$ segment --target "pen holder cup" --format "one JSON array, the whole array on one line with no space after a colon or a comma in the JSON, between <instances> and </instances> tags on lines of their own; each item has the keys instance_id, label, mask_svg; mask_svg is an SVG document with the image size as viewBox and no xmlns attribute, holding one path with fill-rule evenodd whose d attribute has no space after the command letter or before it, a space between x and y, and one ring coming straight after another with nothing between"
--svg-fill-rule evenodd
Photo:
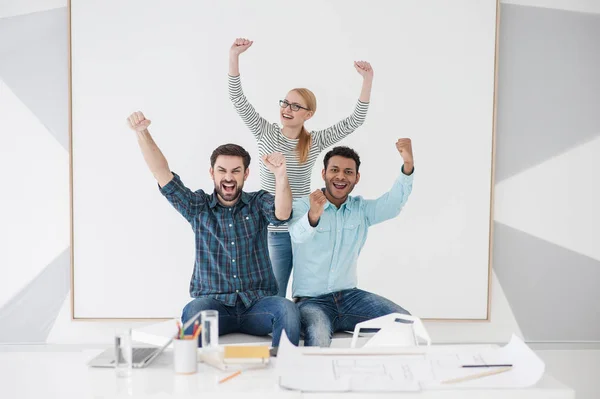
<instances>
[{"instance_id":1,"label":"pen holder cup","mask_svg":"<svg viewBox=\"0 0 600 399\"><path fill-rule=\"evenodd\" d=\"M173 342L173 360L175 372L179 374L192 374L197 372L197 359L198 343L196 339L175 339Z\"/></svg>"}]
</instances>

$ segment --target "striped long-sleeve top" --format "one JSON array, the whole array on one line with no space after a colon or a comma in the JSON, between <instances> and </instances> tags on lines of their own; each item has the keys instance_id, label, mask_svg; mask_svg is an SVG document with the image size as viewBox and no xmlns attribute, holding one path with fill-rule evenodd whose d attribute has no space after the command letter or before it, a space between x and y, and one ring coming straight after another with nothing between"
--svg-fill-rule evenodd
<instances>
[{"instance_id":1,"label":"striped long-sleeve top","mask_svg":"<svg viewBox=\"0 0 600 399\"><path fill-rule=\"evenodd\" d=\"M359 100L352 114L334 125L322 130L310 131L311 141L307 162L300 163L296 150L298 139L287 138L282 132L278 124L269 122L259 115L244 95L241 84L240 76L229 76L229 96L236 110L246 125L254 135L258 143L259 156L276 152L281 152L286 158L287 173L292 193L294 199L309 195L311 183L311 172L317 158L324 149L338 142L353 132L362 125L366 117L369 103L363 102ZM274 176L263 163L259 162L261 189L265 190L274 195L275 191L275 180ZM287 231L287 224L279 226L269 225L269 231Z\"/></svg>"}]
</instances>

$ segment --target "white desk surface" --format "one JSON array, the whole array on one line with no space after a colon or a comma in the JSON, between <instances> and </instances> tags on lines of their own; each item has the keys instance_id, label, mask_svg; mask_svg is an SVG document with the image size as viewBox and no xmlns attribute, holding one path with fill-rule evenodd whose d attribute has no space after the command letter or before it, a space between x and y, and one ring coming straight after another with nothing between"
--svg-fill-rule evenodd
<instances>
[{"instance_id":1,"label":"white desk surface","mask_svg":"<svg viewBox=\"0 0 600 399\"><path fill-rule=\"evenodd\" d=\"M210 394L211 398L267 399L272 398L349 398L396 397L439 399L455 398L478 399L512 398L517 399L575 399L575 391L546 374L535 387L516 390L464 390L424 391L420 393L394 393L384 394L362 393L309 394L281 389L278 385L272 369L246 371L224 384L217 384L218 380L230 374L216 370L204 364L199 364L198 374L190 375L176 375L172 369L172 354L169 349L163 353L146 369L134 369L131 379L117 378L113 369L93 369L86 366L87 361L102 351L101 349L87 349L81 346L25 345L0 345L0 398L79 398L143 397L160 398L164 397L187 398L198 398Z\"/></svg>"}]
</instances>

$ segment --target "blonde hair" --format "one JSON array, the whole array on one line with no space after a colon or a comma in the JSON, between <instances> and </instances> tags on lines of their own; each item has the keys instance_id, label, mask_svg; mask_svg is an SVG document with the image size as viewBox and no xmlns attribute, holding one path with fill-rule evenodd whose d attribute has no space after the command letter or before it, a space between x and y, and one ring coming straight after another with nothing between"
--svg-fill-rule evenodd
<instances>
[{"instance_id":1,"label":"blonde hair","mask_svg":"<svg viewBox=\"0 0 600 399\"><path fill-rule=\"evenodd\" d=\"M296 149L300 163L305 163L308 159L309 152L311 143L311 139L310 135L307 130L303 124L301 132L298 138L298 143ZM291 90L296 92L306 102L308 110L315 114L317 107L317 103L316 98L313 92L308 89L304 88L296 88Z\"/></svg>"}]
</instances>

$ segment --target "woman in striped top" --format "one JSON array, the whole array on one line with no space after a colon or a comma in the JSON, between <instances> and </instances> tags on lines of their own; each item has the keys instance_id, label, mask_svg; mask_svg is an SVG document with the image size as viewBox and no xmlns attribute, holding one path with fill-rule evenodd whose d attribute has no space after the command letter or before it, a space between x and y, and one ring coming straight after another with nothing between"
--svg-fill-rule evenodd
<instances>
[{"instance_id":1,"label":"woman in striped top","mask_svg":"<svg viewBox=\"0 0 600 399\"><path fill-rule=\"evenodd\" d=\"M373 77L373 71L369 63L362 61L354 63L354 67L363 78L363 82L359 100L352 114L334 125L322 130L308 132L304 125L316 112L316 98L310 90L303 88L298 88L290 90L284 100L279 100L281 128L278 124L268 122L258 114L246 98L242 90L239 69L239 55L247 50L254 43L246 39L236 39L230 49L229 70L229 96L236 110L257 140L260 156L275 152L282 152L286 159L288 177L294 199L310 194L311 171L318 156L324 149L338 142L361 126L365 119L367 113ZM286 225L276 227L270 225L268 238L270 258L279 287L278 295L285 297L292 268L292 251L290 238ZM275 193L275 180L273 174L261 163L260 168L261 188L271 193Z\"/></svg>"}]
</instances>

